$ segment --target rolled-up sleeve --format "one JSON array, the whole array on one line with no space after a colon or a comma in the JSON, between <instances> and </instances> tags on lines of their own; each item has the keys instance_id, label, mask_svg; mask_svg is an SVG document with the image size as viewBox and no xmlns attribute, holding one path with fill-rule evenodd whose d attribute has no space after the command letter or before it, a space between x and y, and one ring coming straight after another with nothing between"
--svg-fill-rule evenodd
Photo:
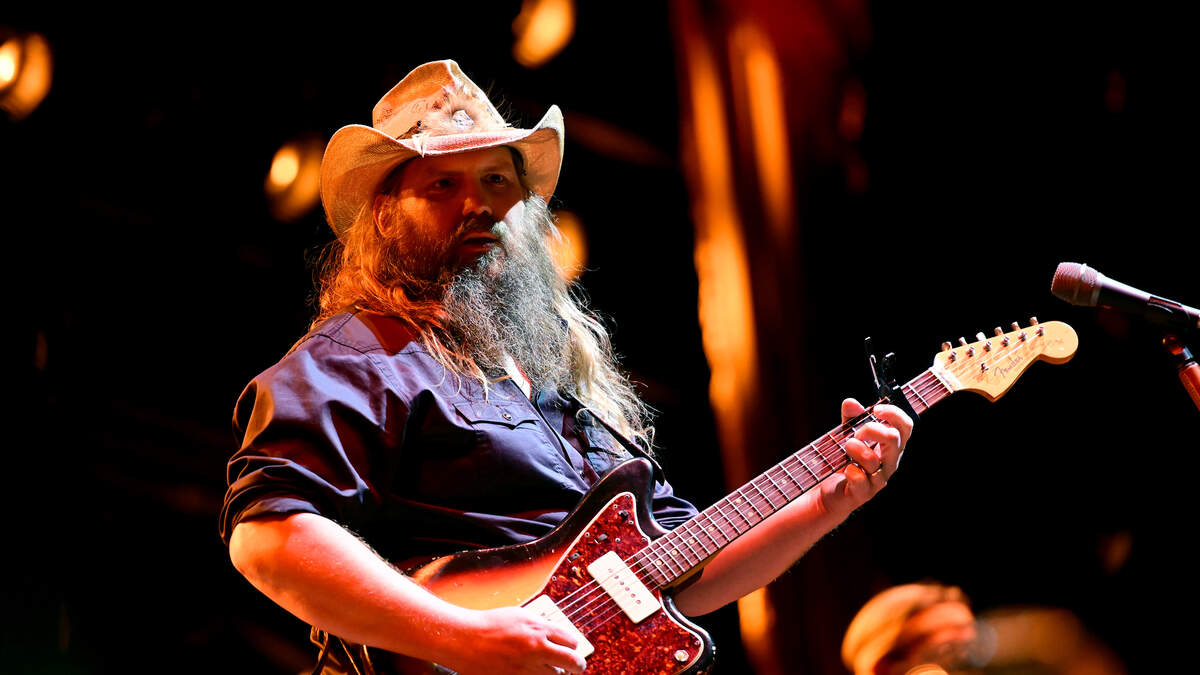
<instances>
[{"instance_id":1,"label":"rolled-up sleeve","mask_svg":"<svg viewBox=\"0 0 1200 675\"><path fill-rule=\"evenodd\" d=\"M318 335L287 355L283 360L254 379L242 393L235 408L234 428L242 443L227 465L227 490L220 517L220 534L227 544L238 522L258 517L305 512L323 515L355 531L381 503L375 477L386 471L399 441L394 431L407 414L402 401L390 393L381 371L372 363L371 356Z\"/></svg>"}]
</instances>

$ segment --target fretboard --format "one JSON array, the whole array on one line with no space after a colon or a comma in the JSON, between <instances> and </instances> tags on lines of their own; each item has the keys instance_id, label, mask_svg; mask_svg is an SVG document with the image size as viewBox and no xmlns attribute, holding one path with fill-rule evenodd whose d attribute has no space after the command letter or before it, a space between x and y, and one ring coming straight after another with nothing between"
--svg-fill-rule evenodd
<instances>
[{"instance_id":1,"label":"fretboard","mask_svg":"<svg viewBox=\"0 0 1200 675\"><path fill-rule=\"evenodd\" d=\"M739 537L849 463L844 444L860 427L880 419L873 415L873 406L858 417L833 429L761 474L685 523L650 544L638 554L640 565L660 587L679 579ZM900 388L918 416L953 392L931 370L927 370Z\"/></svg>"}]
</instances>

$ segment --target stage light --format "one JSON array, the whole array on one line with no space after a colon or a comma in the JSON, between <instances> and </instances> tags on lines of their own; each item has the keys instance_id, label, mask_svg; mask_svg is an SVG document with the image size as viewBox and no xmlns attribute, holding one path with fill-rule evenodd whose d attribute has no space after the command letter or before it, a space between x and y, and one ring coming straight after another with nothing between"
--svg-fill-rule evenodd
<instances>
[{"instance_id":1,"label":"stage light","mask_svg":"<svg viewBox=\"0 0 1200 675\"><path fill-rule=\"evenodd\" d=\"M575 8L572 0L524 0L520 11L513 24L513 30L516 38L513 49L514 58L525 67L534 68L542 66L562 51L572 38L575 24Z\"/></svg>"},{"instance_id":2,"label":"stage light","mask_svg":"<svg viewBox=\"0 0 1200 675\"><path fill-rule=\"evenodd\" d=\"M273 188L277 190L284 190L293 182L299 173L300 159L297 149L294 145L289 144L279 149L274 157L269 174L269 180Z\"/></svg>"},{"instance_id":3,"label":"stage light","mask_svg":"<svg viewBox=\"0 0 1200 675\"><path fill-rule=\"evenodd\" d=\"M15 79L18 68L21 55L21 48L16 39L9 39L0 46L0 89L6 87Z\"/></svg>"},{"instance_id":4,"label":"stage light","mask_svg":"<svg viewBox=\"0 0 1200 675\"><path fill-rule=\"evenodd\" d=\"M570 211L560 210L555 212L558 236L552 236L550 243L550 250L551 256L560 275L565 281L572 281L578 278L586 265L587 255L587 242L582 223L578 216Z\"/></svg>"},{"instance_id":5,"label":"stage light","mask_svg":"<svg viewBox=\"0 0 1200 675\"><path fill-rule=\"evenodd\" d=\"M52 71L52 56L48 43L42 36L35 33L22 34L0 29L0 106L14 122L23 119L33 112L46 96L50 88Z\"/></svg>"},{"instance_id":6,"label":"stage light","mask_svg":"<svg viewBox=\"0 0 1200 675\"><path fill-rule=\"evenodd\" d=\"M761 197L769 226L778 245L785 245L794 235L794 207L793 182L784 79L778 58L768 36L748 19L730 32L731 50L740 67L734 74L742 78L753 141L754 155Z\"/></svg>"},{"instance_id":7,"label":"stage light","mask_svg":"<svg viewBox=\"0 0 1200 675\"><path fill-rule=\"evenodd\" d=\"M275 154L266 178L264 188L272 215L278 220L285 222L294 222L309 212L319 201L319 172L324 143L319 137L306 135L283 144Z\"/></svg>"}]
</instances>

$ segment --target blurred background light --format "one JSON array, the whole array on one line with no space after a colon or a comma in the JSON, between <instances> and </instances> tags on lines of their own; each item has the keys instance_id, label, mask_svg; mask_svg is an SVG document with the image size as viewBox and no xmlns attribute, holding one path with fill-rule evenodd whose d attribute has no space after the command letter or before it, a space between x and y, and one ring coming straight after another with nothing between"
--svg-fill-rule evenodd
<instances>
[{"instance_id":1,"label":"blurred background light","mask_svg":"<svg viewBox=\"0 0 1200 675\"><path fill-rule=\"evenodd\" d=\"M731 32L731 52L739 63L731 70L743 77L753 141L754 154L761 196L770 229L779 242L792 237L794 214L793 177L788 132L788 123L783 81L777 56L768 38L752 20L745 20Z\"/></svg>"},{"instance_id":2,"label":"blurred background light","mask_svg":"<svg viewBox=\"0 0 1200 675\"><path fill-rule=\"evenodd\" d=\"M773 660L766 650L771 648L770 639L775 618L775 613L765 586L760 588L738 599L736 603L738 611L739 625L746 649L750 652L752 661L759 665L759 670L774 671L769 665L765 667L761 664L771 664Z\"/></svg>"},{"instance_id":3,"label":"blurred background light","mask_svg":"<svg viewBox=\"0 0 1200 675\"><path fill-rule=\"evenodd\" d=\"M319 172L324 143L320 138L314 135L305 135L287 142L278 149L273 158L265 183L264 188L273 217L282 222L295 222L315 207L319 199Z\"/></svg>"},{"instance_id":4,"label":"blurred background light","mask_svg":"<svg viewBox=\"0 0 1200 675\"><path fill-rule=\"evenodd\" d=\"M564 116L565 126L571 129L571 142L587 148L594 153L639 166L659 168L675 168L676 162L672 157L653 143L629 130L601 118L576 111L565 111Z\"/></svg>"},{"instance_id":5,"label":"blurred background light","mask_svg":"<svg viewBox=\"0 0 1200 675\"><path fill-rule=\"evenodd\" d=\"M575 26L575 8L572 0L524 0L520 11L513 24L515 39L513 50L513 56L519 63L528 68L536 68L545 64L562 51L572 38Z\"/></svg>"},{"instance_id":6,"label":"blurred background light","mask_svg":"<svg viewBox=\"0 0 1200 675\"><path fill-rule=\"evenodd\" d=\"M572 281L578 278L586 266L587 256L587 240L580 218L572 212L565 210L557 210L555 214L559 236L550 238L550 252L559 273L566 281Z\"/></svg>"},{"instance_id":7,"label":"blurred background light","mask_svg":"<svg viewBox=\"0 0 1200 675\"><path fill-rule=\"evenodd\" d=\"M4 88L14 80L19 65L19 61L21 57L21 49L17 39L8 39L0 47L0 88Z\"/></svg>"},{"instance_id":8,"label":"blurred background light","mask_svg":"<svg viewBox=\"0 0 1200 675\"><path fill-rule=\"evenodd\" d=\"M14 121L23 119L33 112L47 95L51 86L52 64L51 50L47 41L37 33L6 33L0 29L0 105Z\"/></svg>"}]
</instances>

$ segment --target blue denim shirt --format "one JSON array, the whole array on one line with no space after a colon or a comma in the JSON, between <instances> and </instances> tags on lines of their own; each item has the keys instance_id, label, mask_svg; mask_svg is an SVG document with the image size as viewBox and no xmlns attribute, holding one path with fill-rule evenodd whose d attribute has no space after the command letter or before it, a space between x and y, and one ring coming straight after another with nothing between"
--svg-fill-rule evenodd
<instances>
[{"instance_id":1,"label":"blue denim shirt","mask_svg":"<svg viewBox=\"0 0 1200 675\"><path fill-rule=\"evenodd\" d=\"M235 410L234 426L242 444L227 465L228 488L221 514L220 532L226 543L238 521L269 515L309 512L326 516L358 534L388 560L400 561L475 548L519 544L545 535L563 519L598 478L628 456L605 430L555 391L540 391L530 401L511 380L494 384L486 396L479 382L446 374L399 321L377 314L355 312L335 315L300 340L281 361L255 378L242 393ZM693 505L674 495L670 484L656 484L652 509L661 526L671 529L697 514Z\"/></svg>"}]
</instances>

